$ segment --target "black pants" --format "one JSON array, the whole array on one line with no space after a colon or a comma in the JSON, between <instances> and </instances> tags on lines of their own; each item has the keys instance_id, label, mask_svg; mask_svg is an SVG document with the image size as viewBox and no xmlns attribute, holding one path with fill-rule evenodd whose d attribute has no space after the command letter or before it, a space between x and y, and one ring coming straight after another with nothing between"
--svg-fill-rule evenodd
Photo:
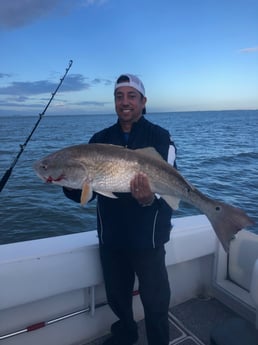
<instances>
[{"instance_id":1,"label":"black pants","mask_svg":"<svg viewBox=\"0 0 258 345\"><path fill-rule=\"evenodd\" d=\"M100 252L103 271L108 302L111 308L120 320L111 326L111 331L119 344L127 345L134 344L138 339L137 326L133 318L132 301L132 293L136 274L139 281L139 290L144 309L145 317L145 321L148 343L150 345L169 345L169 339L168 310L170 298L170 290L165 262L165 253L164 246L155 249L139 250L119 250L107 248L104 246L100 246Z\"/></svg>"}]
</instances>

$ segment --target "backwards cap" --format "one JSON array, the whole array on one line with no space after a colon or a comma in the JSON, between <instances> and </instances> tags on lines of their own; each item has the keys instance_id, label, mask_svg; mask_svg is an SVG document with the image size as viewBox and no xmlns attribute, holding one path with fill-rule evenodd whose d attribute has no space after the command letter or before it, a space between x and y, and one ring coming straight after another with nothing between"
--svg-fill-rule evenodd
<instances>
[{"instance_id":1,"label":"backwards cap","mask_svg":"<svg viewBox=\"0 0 258 345\"><path fill-rule=\"evenodd\" d=\"M130 80L129 81L125 81L117 82L115 84L115 91L118 87L129 86L135 89L140 92L144 97L145 95L145 90L144 86L142 82L137 76L130 74L122 74L117 80L117 81L122 77L126 77Z\"/></svg>"}]
</instances>

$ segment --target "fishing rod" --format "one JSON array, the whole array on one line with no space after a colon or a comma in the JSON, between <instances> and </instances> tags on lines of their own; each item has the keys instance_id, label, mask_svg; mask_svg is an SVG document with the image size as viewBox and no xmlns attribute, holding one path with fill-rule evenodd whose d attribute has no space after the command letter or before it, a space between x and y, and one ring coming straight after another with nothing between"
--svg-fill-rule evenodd
<instances>
[{"instance_id":1,"label":"fishing rod","mask_svg":"<svg viewBox=\"0 0 258 345\"><path fill-rule=\"evenodd\" d=\"M49 100L42 113L39 114L39 117L33 128L31 132L23 144L20 144L20 150L17 155L15 159L13 161L9 169L8 168L0 181L0 192L1 192L8 180L12 172L12 171L16 164L19 158L23 152L25 148L39 124L46 111L54 98L58 90L62 84L71 67L73 63L73 60L70 60L68 66L65 71L64 75L60 79L60 81L55 90L51 95L50 99Z\"/></svg>"}]
</instances>

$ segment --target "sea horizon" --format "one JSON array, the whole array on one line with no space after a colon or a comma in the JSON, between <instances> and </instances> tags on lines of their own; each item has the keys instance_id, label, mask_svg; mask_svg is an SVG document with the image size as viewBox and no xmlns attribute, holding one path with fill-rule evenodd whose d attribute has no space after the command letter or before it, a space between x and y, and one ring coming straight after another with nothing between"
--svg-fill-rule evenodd
<instances>
[{"instance_id":1,"label":"sea horizon","mask_svg":"<svg viewBox=\"0 0 258 345\"><path fill-rule=\"evenodd\" d=\"M22 114L23 113L19 113L2 114L0 112L0 117L20 117L18 116L25 117L36 117L42 115L42 117L55 116L96 116L94 115L101 116L116 116L116 112L107 112L109 113L103 112L104 113L100 112L78 113L66 113L68 114L61 113L57 113L55 114L50 111L45 114L41 115L43 114L39 112L32 113L30 114L26 113ZM182 110L160 111L148 111L148 107L147 110L146 116L150 115L171 114L197 113L201 113L222 112L226 113L241 112L257 112L258 108L256 109L250 109L246 108L242 109L235 108L237 109L229 109L207 110Z\"/></svg>"}]
</instances>

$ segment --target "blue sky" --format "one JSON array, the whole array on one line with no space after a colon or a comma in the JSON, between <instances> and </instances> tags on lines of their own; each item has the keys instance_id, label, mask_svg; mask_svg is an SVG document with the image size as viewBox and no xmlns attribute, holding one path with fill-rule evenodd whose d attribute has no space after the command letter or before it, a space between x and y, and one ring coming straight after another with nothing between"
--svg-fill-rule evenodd
<instances>
[{"instance_id":1,"label":"blue sky","mask_svg":"<svg viewBox=\"0 0 258 345\"><path fill-rule=\"evenodd\" d=\"M0 115L24 115L37 114L42 111L69 63L72 58L73 65L59 92L48 110L48 114L81 114L114 113L113 88L115 79L121 74L128 72L138 75L144 82L148 99L147 108L148 112L238 109L258 109L258 0L88 0L11 0L0 2L0 36L1 48L0 81Z\"/></svg>"}]
</instances>

